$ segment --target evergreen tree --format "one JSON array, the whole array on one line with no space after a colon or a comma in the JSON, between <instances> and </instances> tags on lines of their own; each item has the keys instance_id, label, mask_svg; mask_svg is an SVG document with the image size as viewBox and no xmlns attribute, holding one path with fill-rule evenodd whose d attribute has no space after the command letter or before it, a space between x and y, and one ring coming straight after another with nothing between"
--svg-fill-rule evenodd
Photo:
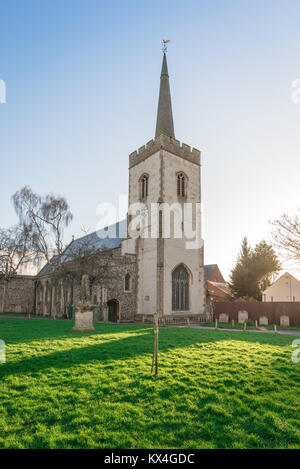
<instances>
[{"instance_id":1,"label":"evergreen tree","mask_svg":"<svg viewBox=\"0 0 300 469\"><path fill-rule=\"evenodd\" d=\"M230 286L233 293L234 297L247 300L256 300L261 301L262 297L262 293L270 284L272 274L280 269L280 263L272 247L265 242L264 240L257 244L253 250L250 246L246 237L244 237L236 265L231 273L230 282Z\"/></svg>"}]
</instances>

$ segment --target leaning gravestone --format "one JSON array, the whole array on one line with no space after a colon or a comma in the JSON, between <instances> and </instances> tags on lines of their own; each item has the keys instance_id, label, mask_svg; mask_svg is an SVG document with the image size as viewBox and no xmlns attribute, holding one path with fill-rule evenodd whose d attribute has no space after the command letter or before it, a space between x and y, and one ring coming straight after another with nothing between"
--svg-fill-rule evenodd
<instances>
[{"instance_id":1,"label":"leaning gravestone","mask_svg":"<svg viewBox=\"0 0 300 469\"><path fill-rule=\"evenodd\" d=\"M229 322L229 318L228 314L222 313L219 316L219 322L223 322L225 323Z\"/></svg>"},{"instance_id":2,"label":"leaning gravestone","mask_svg":"<svg viewBox=\"0 0 300 469\"><path fill-rule=\"evenodd\" d=\"M244 322L248 320L248 312L246 311L239 311L238 314L238 323L243 324Z\"/></svg>"},{"instance_id":3,"label":"leaning gravestone","mask_svg":"<svg viewBox=\"0 0 300 469\"><path fill-rule=\"evenodd\" d=\"M290 323L289 317L285 315L281 316L280 317L280 326L287 327L289 327Z\"/></svg>"},{"instance_id":4,"label":"leaning gravestone","mask_svg":"<svg viewBox=\"0 0 300 469\"><path fill-rule=\"evenodd\" d=\"M93 319L95 306L91 305L90 298L90 288L89 279L88 275L83 275L81 284L80 295L80 301L79 305L75 307L75 324L72 331L79 332L94 332L95 330L93 323Z\"/></svg>"},{"instance_id":5,"label":"leaning gravestone","mask_svg":"<svg viewBox=\"0 0 300 469\"><path fill-rule=\"evenodd\" d=\"M263 326L267 326L268 324L268 318L265 316L263 316L259 318L259 325Z\"/></svg>"}]
</instances>

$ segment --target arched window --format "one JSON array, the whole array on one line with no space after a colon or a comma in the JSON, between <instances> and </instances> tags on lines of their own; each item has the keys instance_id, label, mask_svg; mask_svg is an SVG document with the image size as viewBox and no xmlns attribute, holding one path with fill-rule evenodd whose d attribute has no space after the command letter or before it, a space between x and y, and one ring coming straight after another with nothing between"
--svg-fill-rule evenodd
<instances>
[{"instance_id":1,"label":"arched window","mask_svg":"<svg viewBox=\"0 0 300 469\"><path fill-rule=\"evenodd\" d=\"M173 271L172 276L172 311L185 311L189 310L189 274L186 268L181 264Z\"/></svg>"},{"instance_id":2,"label":"arched window","mask_svg":"<svg viewBox=\"0 0 300 469\"><path fill-rule=\"evenodd\" d=\"M140 179L140 195L142 199L146 198L148 195L149 177L148 175L144 174Z\"/></svg>"},{"instance_id":3,"label":"arched window","mask_svg":"<svg viewBox=\"0 0 300 469\"><path fill-rule=\"evenodd\" d=\"M180 197L185 197L186 193L186 177L183 173L179 173L177 176L177 195Z\"/></svg>"},{"instance_id":4,"label":"arched window","mask_svg":"<svg viewBox=\"0 0 300 469\"><path fill-rule=\"evenodd\" d=\"M131 278L129 273L128 272L125 276L124 286L124 290L128 292L129 291L131 290Z\"/></svg>"}]
</instances>

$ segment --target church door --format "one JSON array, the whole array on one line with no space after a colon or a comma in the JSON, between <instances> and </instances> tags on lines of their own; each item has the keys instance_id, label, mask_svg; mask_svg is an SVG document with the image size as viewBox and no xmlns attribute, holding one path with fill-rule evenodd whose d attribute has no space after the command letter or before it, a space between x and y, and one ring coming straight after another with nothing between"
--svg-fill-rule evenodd
<instances>
[{"instance_id":1,"label":"church door","mask_svg":"<svg viewBox=\"0 0 300 469\"><path fill-rule=\"evenodd\" d=\"M108 321L111 322L117 322L119 318L119 302L116 300L111 300L107 302L108 308Z\"/></svg>"}]
</instances>

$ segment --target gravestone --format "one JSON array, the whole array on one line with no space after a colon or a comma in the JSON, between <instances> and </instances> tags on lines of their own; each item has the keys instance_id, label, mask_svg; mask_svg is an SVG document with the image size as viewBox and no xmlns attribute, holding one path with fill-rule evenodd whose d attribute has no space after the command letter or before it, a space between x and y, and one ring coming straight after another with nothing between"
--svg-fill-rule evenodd
<instances>
[{"instance_id":1,"label":"gravestone","mask_svg":"<svg viewBox=\"0 0 300 469\"><path fill-rule=\"evenodd\" d=\"M225 322L225 323L229 322L229 318L228 314L222 313L219 316L219 322Z\"/></svg>"},{"instance_id":2,"label":"gravestone","mask_svg":"<svg viewBox=\"0 0 300 469\"><path fill-rule=\"evenodd\" d=\"M92 308L88 310L87 307L85 310L81 310L81 307L76 307L75 312L75 324L72 330L72 331L81 332L91 332L95 331L95 329L93 325L93 315L94 315L93 311L94 307L89 307Z\"/></svg>"},{"instance_id":3,"label":"gravestone","mask_svg":"<svg viewBox=\"0 0 300 469\"><path fill-rule=\"evenodd\" d=\"M267 326L268 324L268 318L265 316L263 316L259 318L259 325L263 326Z\"/></svg>"},{"instance_id":4,"label":"gravestone","mask_svg":"<svg viewBox=\"0 0 300 469\"><path fill-rule=\"evenodd\" d=\"M246 311L239 311L238 314L238 323L243 324L244 322L248 320L248 312Z\"/></svg>"},{"instance_id":5,"label":"gravestone","mask_svg":"<svg viewBox=\"0 0 300 469\"><path fill-rule=\"evenodd\" d=\"M80 301L79 305L75 307L75 324L72 331L79 332L92 332L96 330L93 325L94 313L95 305L91 305L90 296L90 284L88 275L83 275L81 283L80 296Z\"/></svg>"},{"instance_id":6,"label":"gravestone","mask_svg":"<svg viewBox=\"0 0 300 469\"><path fill-rule=\"evenodd\" d=\"M285 315L281 316L280 317L280 326L285 327L289 327L290 323L289 317Z\"/></svg>"}]
</instances>

